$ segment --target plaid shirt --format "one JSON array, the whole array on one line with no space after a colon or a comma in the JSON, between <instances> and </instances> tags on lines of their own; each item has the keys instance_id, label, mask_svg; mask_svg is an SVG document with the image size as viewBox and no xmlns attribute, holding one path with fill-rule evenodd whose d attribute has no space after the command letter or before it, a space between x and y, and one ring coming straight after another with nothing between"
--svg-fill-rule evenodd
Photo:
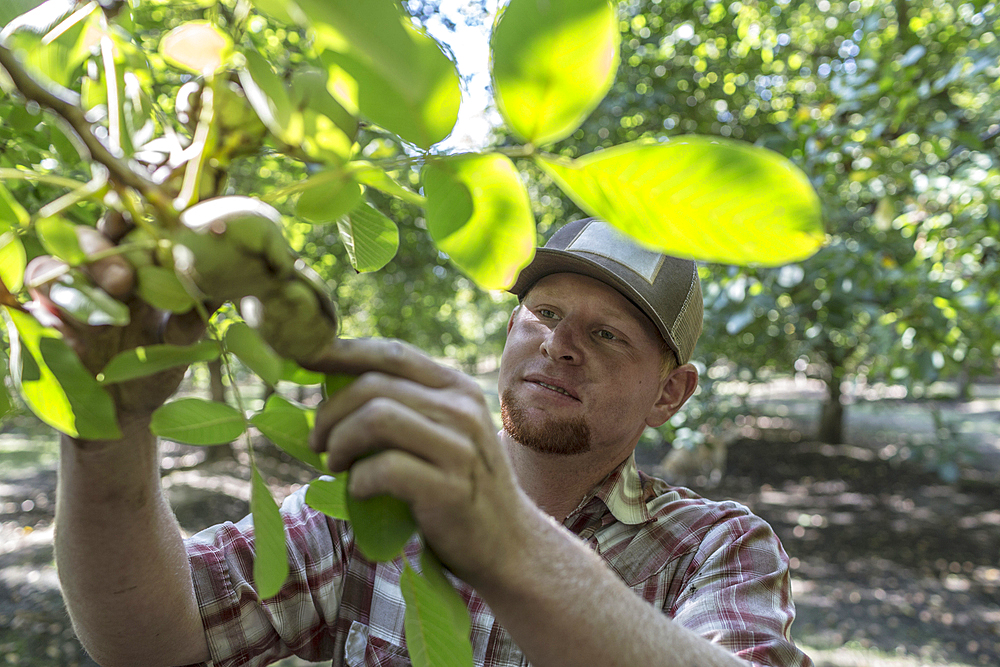
<instances>
[{"instance_id":1,"label":"plaid shirt","mask_svg":"<svg viewBox=\"0 0 1000 667\"><path fill-rule=\"evenodd\" d=\"M631 589L679 623L752 663L777 667L810 667L811 662L788 638L794 615L786 555L769 525L737 503L710 501L640 473L631 457L589 494L565 520L565 526L592 547ZM418 570L419 542L412 540L402 557L390 563L371 563L355 550L350 524L329 518L304 504L304 489L288 497L282 505L292 574L276 598L259 601L252 584L254 548L251 520L214 526L187 541L197 596L215 666L264 665L291 654L312 661L331 660L334 666L410 666L405 647L403 620L404 605L399 584L404 558ZM471 638L476 665L487 667L526 666L528 661L479 595L464 582L451 578L470 609L472 624Z\"/></svg>"}]
</instances>

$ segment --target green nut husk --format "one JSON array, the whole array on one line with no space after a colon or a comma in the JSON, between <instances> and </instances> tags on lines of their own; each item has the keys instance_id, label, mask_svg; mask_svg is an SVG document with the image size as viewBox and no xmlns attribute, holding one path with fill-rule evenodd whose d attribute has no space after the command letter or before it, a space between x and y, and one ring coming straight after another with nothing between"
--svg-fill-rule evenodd
<instances>
[{"instance_id":1,"label":"green nut husk","mask_svg":"<svg viewBox=\"0 0 1000 667\"><path fill-rule=\"evenodd\" d=\"M298 360L307 360L314 356L336 336L337 328L336 310L321 279L296 257L282 233L280 214L272 207L256 199L242 196L225 196L199 202L182 212L180 219L182 225L175 235L174 260L176 269L204 294L207 299L238 303L249 298L260 304L260 316L256 326L265 340L283 357Z\"/></svg>"}]
</instances>

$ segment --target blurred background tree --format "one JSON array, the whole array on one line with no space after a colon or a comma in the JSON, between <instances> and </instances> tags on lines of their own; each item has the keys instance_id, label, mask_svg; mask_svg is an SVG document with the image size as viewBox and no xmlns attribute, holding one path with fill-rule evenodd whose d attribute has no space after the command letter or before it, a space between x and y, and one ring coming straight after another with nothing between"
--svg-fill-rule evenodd
<instances>
[{"instance_id":1,"label":"blurred background tree","mask_svg":"<svg viewBox=\"0 0 1000 667\"><path fill-rule=\"evenodd\" d=\"M772 269L703 266L707 322L697 353L713 379L757 379L800 372L823 379L828 391L817 436L826 443L843 441L843 383L885 380L904 384L918 398L935 379L952 378L967 392L969 377L995 372L1000 348L1000 244L1000 179L997 136L1000 132L1000 46L996 36L1000 15L996 3L892 0L738 2L703 0L635 0L622 3L622 66L614 89L583 127L559 146L569 156L645 137L660 139L693 133L737 138L776 150L804 169L822 198L829 243L819 253L800 263ZM549 210L538 215L544 225L580 214L538 175Z\"/></svg>"}]
</instances>

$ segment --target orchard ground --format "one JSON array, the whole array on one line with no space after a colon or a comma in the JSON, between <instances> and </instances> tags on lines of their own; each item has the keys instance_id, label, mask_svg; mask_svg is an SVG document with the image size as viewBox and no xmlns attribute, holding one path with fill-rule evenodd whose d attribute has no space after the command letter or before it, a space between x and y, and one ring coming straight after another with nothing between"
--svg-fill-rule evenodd
<instances>
[{"instance_id":1,"label":"orchard ground","mask_svg":"<svg viewBox=\"0 0 1000 667\"><path fill-rule=\"evenodd\" d=\"M747 413L726 452L724 471L707 468L676 479L709 497L741 501L774 525L790 557L798 615L792 634L821 667L956 667L1000 664L1000 385L975 384L972 400L901 398L894 388L864 388L847 410L847 445L823 445L808 439L818 417L820 395L813 384L789 381L747 387ZM0 665L94 665L77 642L60 597L51 548L58 448L51 433L26 416L8 420L0 433ZM239 444L206 459L206 449L164 444L164 483L184 529L191 532L221 520L241 517L247 512L249 493L247 454ZM264 443L258 461L277 496L282 497L313 477L305 468ZM637 452L641 468L664 475L665 447L644 445ZM312 664L288 658L283 667ZM483 385L489 391L493 379L485 375Z\"/></svg>"}]
</instances>

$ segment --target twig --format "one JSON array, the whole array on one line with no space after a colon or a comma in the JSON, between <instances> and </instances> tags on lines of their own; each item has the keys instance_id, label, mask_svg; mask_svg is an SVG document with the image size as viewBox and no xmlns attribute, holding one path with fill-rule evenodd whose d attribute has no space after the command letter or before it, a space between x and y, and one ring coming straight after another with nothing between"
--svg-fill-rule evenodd
<instances>
[{"instance_id":1,"label":"twig","mask_svg":"<svg viewBox=\"0 0 1000 667\"><path fill-rule=\"evenodd\" d=\"M170 203L170 198L156 185L133 170L130 166L104 146L91 130L92 125L85 117L77 102L77 94L62 87L42 85L28 74L10 49L0 42L0 66L4 69L19 92L27 99L49 109L66 122L83 143L93 159L107 168L111 179L140 193L156 210L161 220L168 225L174 224L178 214Z\"/></svg>"}]
</instances>

